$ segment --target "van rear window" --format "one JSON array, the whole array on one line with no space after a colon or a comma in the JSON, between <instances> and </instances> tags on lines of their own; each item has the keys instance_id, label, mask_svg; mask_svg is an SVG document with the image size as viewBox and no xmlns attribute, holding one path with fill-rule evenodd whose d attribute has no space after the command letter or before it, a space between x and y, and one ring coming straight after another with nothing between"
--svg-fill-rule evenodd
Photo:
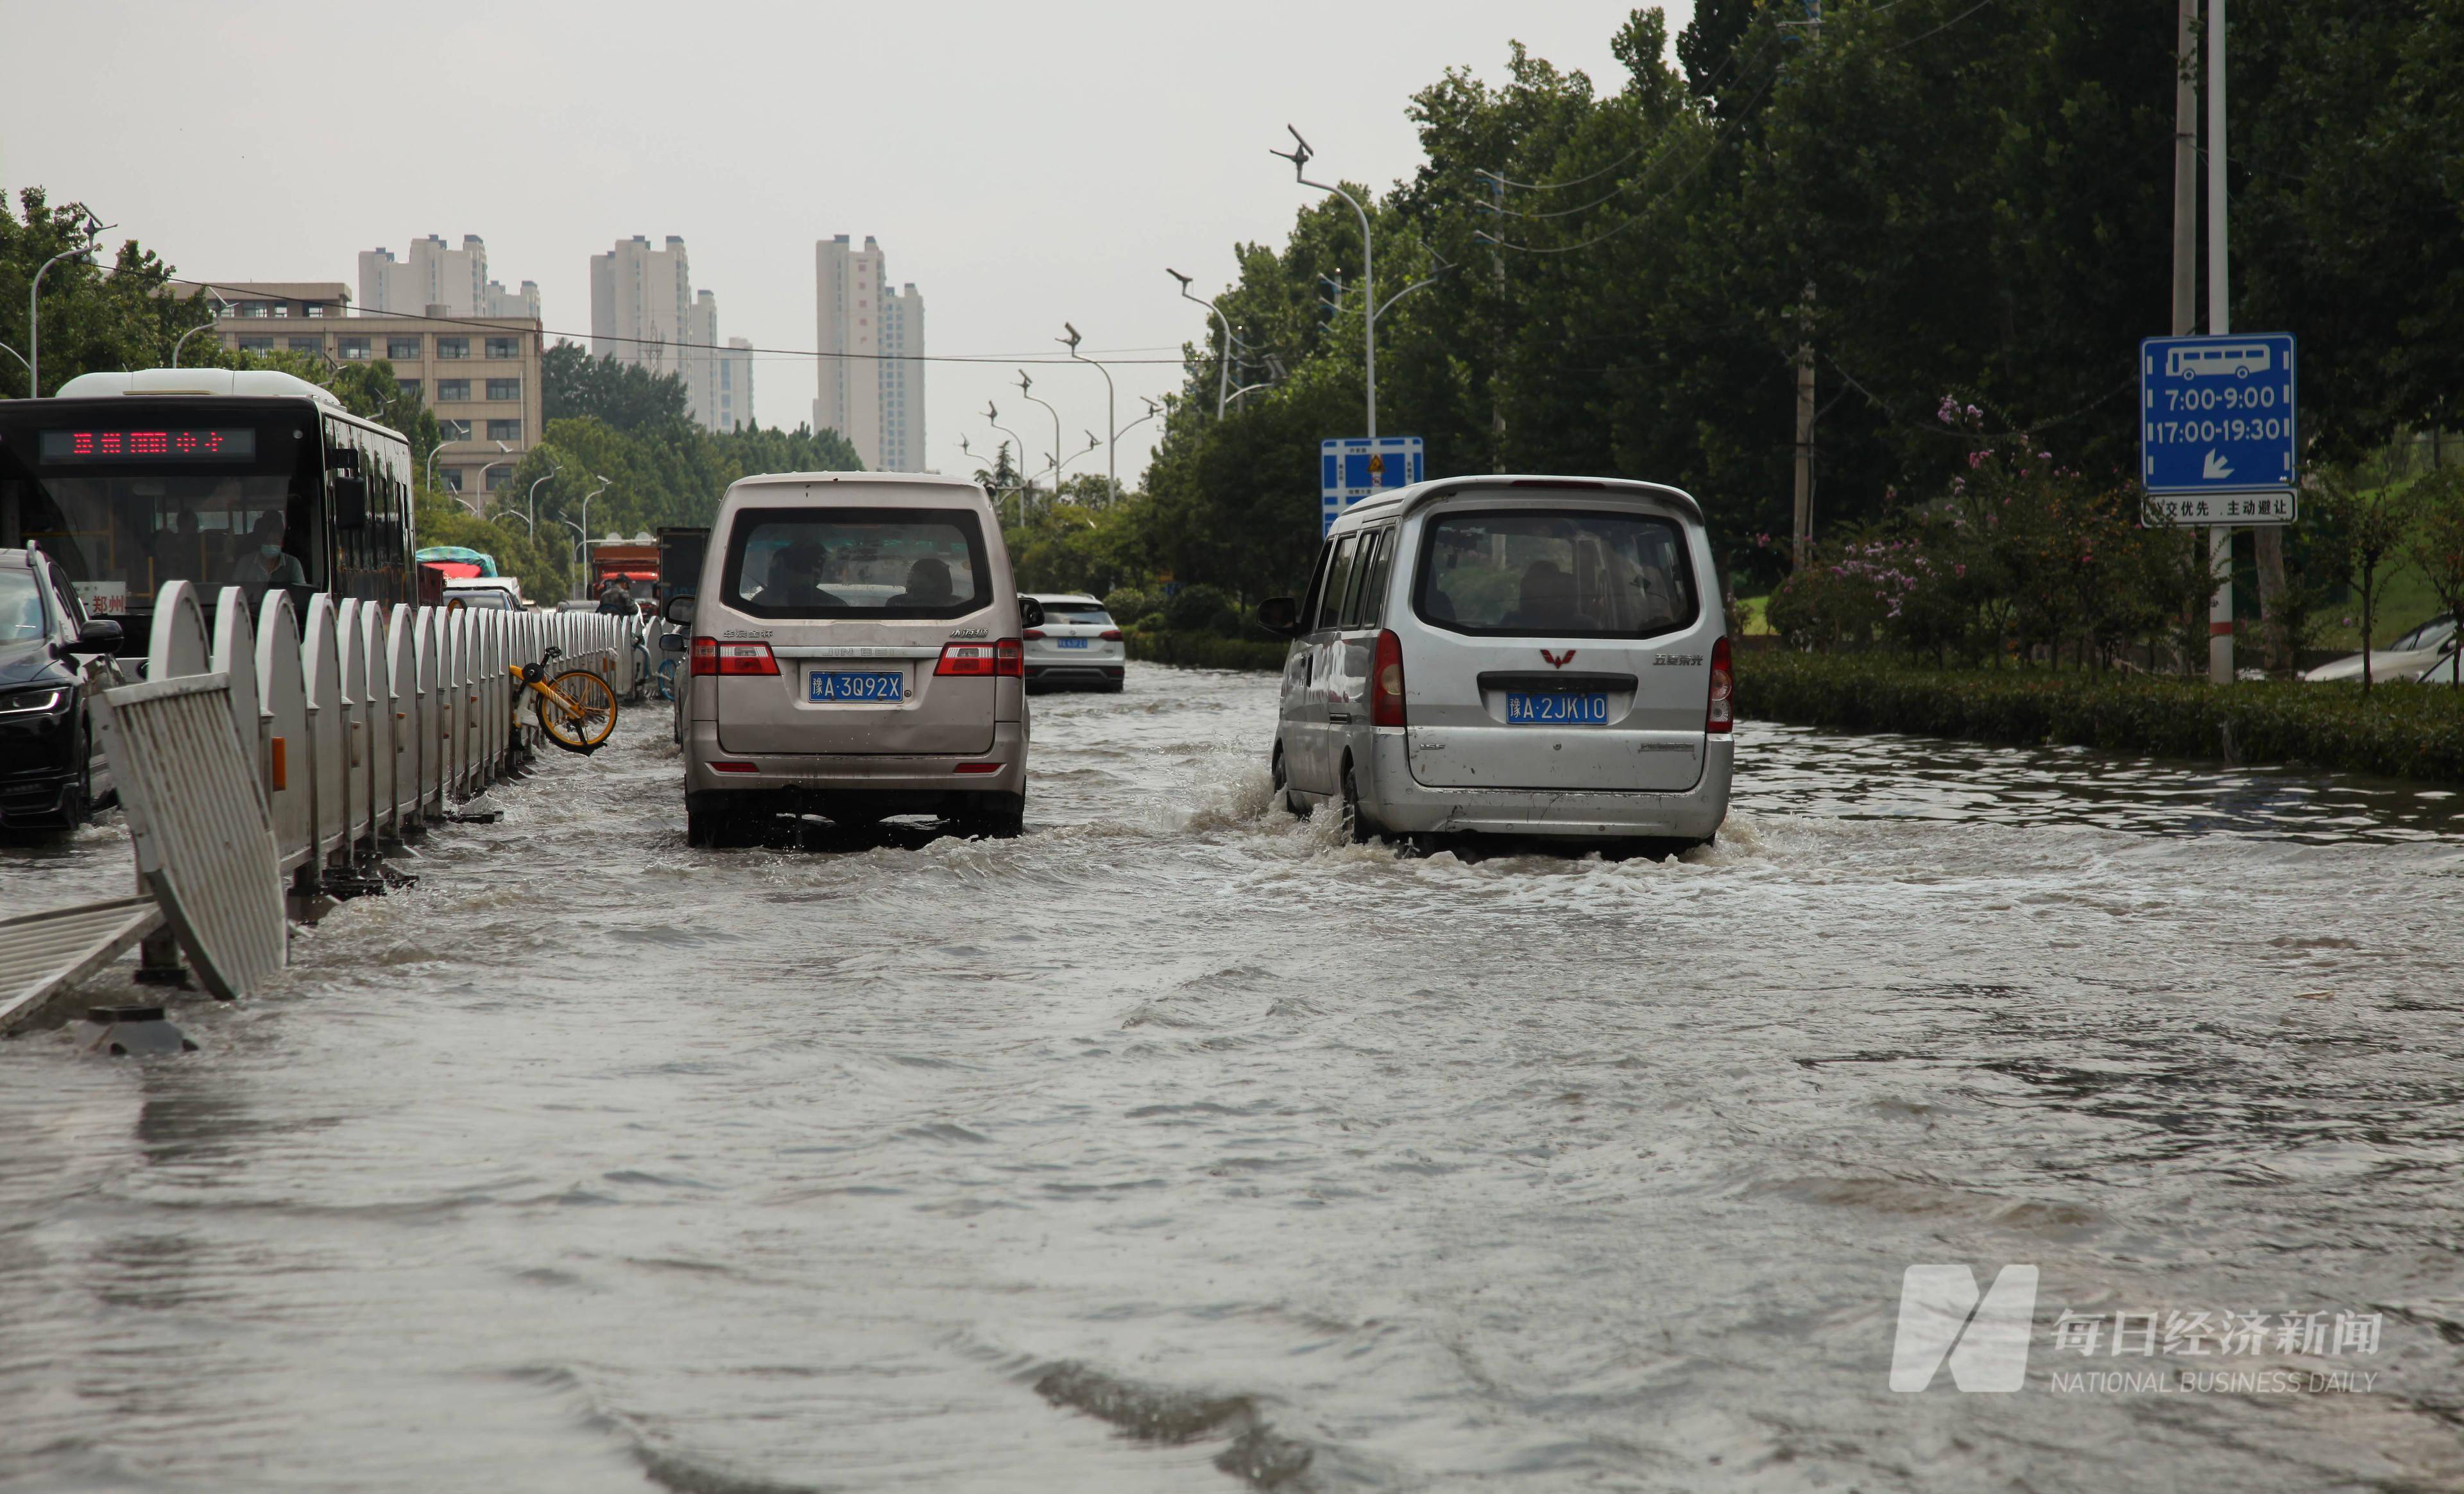
<instances>
[{"instance_id":1,"label":"van rear window","mask_svg":"<svg viewBox=\"0 0 2464 1494\"><path fill-rule=\"evenodd\" d=\"M993 595L983 535L976 514L963 510L816 508L747 510L739 514L732 529L720 588L729 606L760 617L786 619L924 619L960 616L988 604Z\"/></svg>"},{"instance_id":2,"label":"van rear window","mask_svg":"<svg viewBox=\"0 0 2464 1494\"><path fill-rule=\"evenodd\" d=\"M1415 610L1423 621L1453 631L1478 635L1645 637L1688 626L1697 619L1699 603L1684 535L1676 522L1648 515L1601 511L1516 511L1445 513L1428 523L1414 590Z\"/></svg>"}]
</instances>

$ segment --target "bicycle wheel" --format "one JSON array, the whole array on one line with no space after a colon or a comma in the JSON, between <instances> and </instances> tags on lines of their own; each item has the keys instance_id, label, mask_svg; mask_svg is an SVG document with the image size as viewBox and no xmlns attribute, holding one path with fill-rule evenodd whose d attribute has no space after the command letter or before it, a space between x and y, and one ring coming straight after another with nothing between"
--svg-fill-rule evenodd
<instances>
[{"instance_id":1,"label":"bicycle wheel","mask_svg":"<svg viewBox=\"0 0 2464 1494\"><path fill-rule=\"evenodd\" d=\"M572 704L570 710L547 694L534 692L535 713L543 731L561 746L575 751L592 751L608 737L616 721L618 708L614 692L605 680L589 670L577 668L565 670L547 682L548 687Z\"/></svg>"}]
</instances>

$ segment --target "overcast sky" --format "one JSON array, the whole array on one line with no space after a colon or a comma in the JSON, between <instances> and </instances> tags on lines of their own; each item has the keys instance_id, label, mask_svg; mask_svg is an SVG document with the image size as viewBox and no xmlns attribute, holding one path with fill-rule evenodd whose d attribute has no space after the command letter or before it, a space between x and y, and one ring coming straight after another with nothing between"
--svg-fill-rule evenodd
<instances>
[{"instance_id":1,"label":"overcast sky","mask_svg":"<svg viewBox=\"0 0 2464 1494\"><path fill-rule=\"evenodd\" d=\"M1279 242L1308 193L1267 151L1296 123L1319 152L1318 169L1385 187L1418 163L1406 99L1452 64L1500 77L1510 40L1615 87L1609 39L1627 10L1621 4L1264 0L1220 9L1067 0L995 3L813 4L370 6L221 0L211 6L0 0L10 78L0 93L0 184L83 201L189 275L211 279L333 279L356 286L356 253L429 234L484 237L495 279L539 281L548 330L588 334L588 257L635 233L686 238L696 287L716 294L721 333L789 352L814 347L814 240L842 232L881 241L893 281L916 283L925 297L932 354L1054 355L1065 319L1096 349L1172 363L1114 366L1122 424L1178 382L1177 345L1210 336L1205 311L1177 300L1167 264L1220 289L1239 240ZM928 367L928 453L940 471L970 472L957 439L988 449L987 398L1040 460L1052 442L1052 417L1017 398L1015 363ZM1105 428L1103 381L1093 369L1031 370L1063 417L1065 451ZM761 421L790 428L810 416L813 362L777 355L756 364ZM1143 472L1153 423L1122 437L1121 476ZM1691 8L1668 6L1673 34Z\"/></svg>"}]
</instances>

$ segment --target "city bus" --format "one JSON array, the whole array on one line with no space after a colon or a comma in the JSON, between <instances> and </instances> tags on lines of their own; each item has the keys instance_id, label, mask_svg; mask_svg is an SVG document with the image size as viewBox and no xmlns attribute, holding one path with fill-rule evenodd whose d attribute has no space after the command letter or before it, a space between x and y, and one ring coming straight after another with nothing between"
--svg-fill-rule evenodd
<instances>
[{"instance_id":1,"label":"city bus","mask_svg":"<svg viewBox=\"0 0 2464 1494\"><path fill-rule=\"evenodd\" d=\"M55 398L0 401L0 548L34 546L58 561L89 616L120 621L126 655L145 651L156 599L171 580L190 581L209 617L225 585L242 585L253 610L269 587L282 586L303 613L312 594L415 604L410 450L404 435L346 411L332 392L275 370L153 370L82 375L64 384Z\"/></svg>"}]
</instances>

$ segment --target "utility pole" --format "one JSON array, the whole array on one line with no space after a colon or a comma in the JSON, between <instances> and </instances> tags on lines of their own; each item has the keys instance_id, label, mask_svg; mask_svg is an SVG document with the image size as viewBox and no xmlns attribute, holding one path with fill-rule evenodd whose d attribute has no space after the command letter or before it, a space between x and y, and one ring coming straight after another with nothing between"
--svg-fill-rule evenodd
<instances>
[{"instance_id":1,"label":"utility pole","mask_svg":"<svg viewBox=\"0 0 2464 1494\"><path fill-rule=\"evenodd\" d=\"M1795 356L1796 402L1793 563L1801 568L1810 560L1813 516L1815 396L1814 353L1811 339L1815 286L1809 281L1804 290L1800 322L1801 340Z\"/></svg>"},{"instance_id":2,"label":"utility pole","mask_svg":"<svg viewBox=\"0 0 2464 1494\"><path fill-rule=\"evenodd\" d=\"M2229 333L2229 209L2227 189L2226 0L2209 0L2207 33L2208 170L2209 333L2217 337ZM2210 618L2210 679L2214 684L2231 684L2235 677L2233 627L2232 527L2220 524L2211 528L2211 565L2219 582Z\"/></svg>"}]
</instances>

